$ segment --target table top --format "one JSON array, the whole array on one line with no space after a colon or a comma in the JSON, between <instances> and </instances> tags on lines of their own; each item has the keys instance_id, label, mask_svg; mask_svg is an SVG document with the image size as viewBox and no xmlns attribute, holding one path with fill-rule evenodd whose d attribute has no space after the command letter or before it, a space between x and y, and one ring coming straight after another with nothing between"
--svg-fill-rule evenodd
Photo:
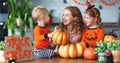
<instances>
[{"instance_id":1,"label":"table top","mask_svg":"<svg viewBox=\"0 0 120 63\"><path fill-rule=\"evenodd\" d=\"M54 58L55 57L48 59L39 59L41 58L37 59L36 59L28 61L20 62L21 63L99 63L97 59L95 60L89 60L82 58L68 59L62 58L60 57Z\"/></svg>"}]
</instances>

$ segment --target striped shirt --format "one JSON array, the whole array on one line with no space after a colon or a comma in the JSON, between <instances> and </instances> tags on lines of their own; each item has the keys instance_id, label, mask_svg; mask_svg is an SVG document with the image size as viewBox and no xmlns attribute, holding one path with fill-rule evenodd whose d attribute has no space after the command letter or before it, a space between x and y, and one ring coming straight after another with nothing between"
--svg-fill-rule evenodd
<instances>
[{"instance_id":1,"label":"striped shirt","mask_svg":"<svg viewBox=\"0 0 120 63\"><path fill-rule=\"evenodd\" d=\"M54 50L50 49L40 48L42 49L34 50L34 55L38 57L39 58L50 58L54 56Z\"/></svg>"}]
</instances>

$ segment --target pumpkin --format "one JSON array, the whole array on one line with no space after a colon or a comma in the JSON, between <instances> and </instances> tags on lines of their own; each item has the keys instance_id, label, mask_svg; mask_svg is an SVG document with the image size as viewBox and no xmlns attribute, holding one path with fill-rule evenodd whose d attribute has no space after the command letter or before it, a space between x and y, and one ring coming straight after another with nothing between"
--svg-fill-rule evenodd
<instances>
[{"instance_id":1,"label":"pumpkin","mask_svg":"<svg viewBox=\"0 0 120 63\"><path fill-rule=\"evenodd\" d=\"M10 53L7 53L7 57L5 58L15 58L14 54Z\"/></svg>"},{"instance_id":2,"label":"pumpkin","mask_svg":"<svg viewBox=\"0 0 120 63\"><path fill-rule=\"evenodd\" d=\"M83 47L81 43L79 42L80 43L72 44L60 45L59 50L58 51L60 56L64 58L71 58L82 57L83 55L84 48Z\"/></svg>"},{"instance_id":3,"label":"pumpkin","mask_svg":"<svg viewBox=\"0 0 120 63\"><path fill-rule=\"evenodd\" d=\"M52 39L54 44L63 45L67 44L69 41L70 40L69 35L67 32L68 31L60 30L56 30L53 32L53 36Z\"/></svg>"},{"instance_id":4,"label":"pumpkin","mask_svg":"<svg viewBox=\"0 0 120 63\"><path fill-rule=\"evenodd\" d=\"M94 54L94 48L89 47L91 48L86 48L84 51L83 55L85 59L89 59L92 60L97 58L97 56L98 55Z\"/></svg>"},{"instance_id":5,"label":"pumpkin","mask_svg":"<svg viewBox=\"0 0 120 63\"><path fill-rule=\"evenodd\" d=\"M110 42L114 40L118 40L118 38L111 35L105 35L104 40L104 42Z\"/></svg>"},{"instance_id":6,"label":"pumpkin","mask_svg":"<svg viewBox=\"0 0 120 63\"><path fill-rule=\"evenodd\" d=\"M78 42L83 46L84 51L86 48L87 44L85 42L81 41L82 42Z\"/></svg>"}]
</instances>

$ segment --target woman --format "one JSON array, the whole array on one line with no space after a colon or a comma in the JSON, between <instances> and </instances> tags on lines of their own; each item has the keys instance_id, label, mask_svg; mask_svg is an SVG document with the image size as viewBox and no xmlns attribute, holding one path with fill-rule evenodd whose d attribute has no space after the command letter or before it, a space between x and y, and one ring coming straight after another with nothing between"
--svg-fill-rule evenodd
<instances>
[{"instance_id":1,"label":"woman","mask_svg":"<svg viewBox=\"0 0 120 63\"><path fill-rule=\"evenodd\" d=\"M73 43L74 44L80 41L81 39L83 27L83 20L81 12L78 7L74 6L69 6L65 8L63 12L62 20L62 24L64 25L60 25L55 28L55 29L59 29L63 27L66 28L66 29L70 36L70 43Z\"/></svg>"}]
</instances>

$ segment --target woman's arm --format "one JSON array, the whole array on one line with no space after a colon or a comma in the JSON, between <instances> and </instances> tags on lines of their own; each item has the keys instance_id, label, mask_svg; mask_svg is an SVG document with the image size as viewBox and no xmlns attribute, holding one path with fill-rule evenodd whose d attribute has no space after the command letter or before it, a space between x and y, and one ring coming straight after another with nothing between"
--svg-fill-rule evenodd
<instances>
[{"instance_id":1,"label":"woman's arm","mask_svg":"<svg viewBox=\"0 0 120 63\"><path fill-rule=\"evenodd\" d=\"M81 39L82 34L81 36L81 34L77 34L75 35L70 35L71 39L70 40L71 43L76 43L80 41Z\"/></svg>"}]
</instances>

